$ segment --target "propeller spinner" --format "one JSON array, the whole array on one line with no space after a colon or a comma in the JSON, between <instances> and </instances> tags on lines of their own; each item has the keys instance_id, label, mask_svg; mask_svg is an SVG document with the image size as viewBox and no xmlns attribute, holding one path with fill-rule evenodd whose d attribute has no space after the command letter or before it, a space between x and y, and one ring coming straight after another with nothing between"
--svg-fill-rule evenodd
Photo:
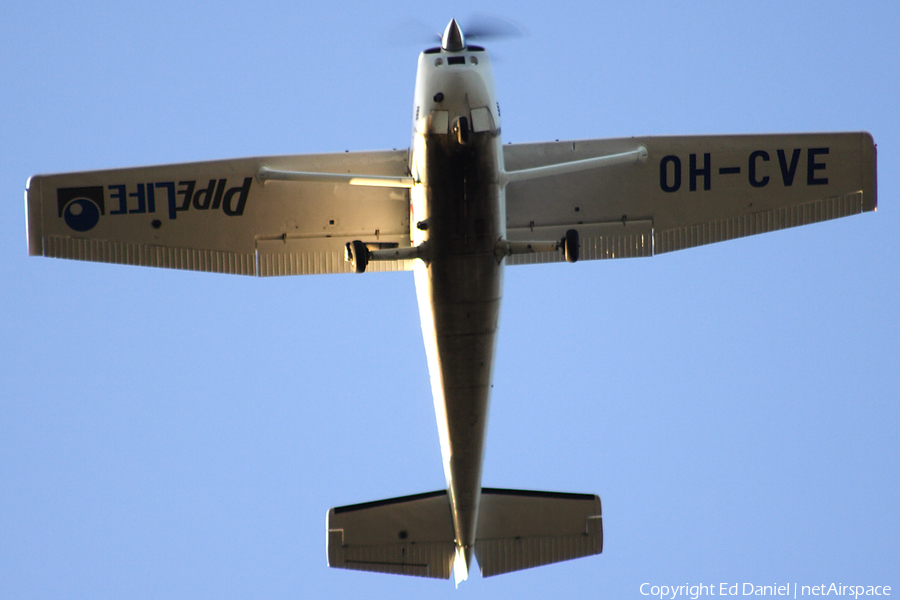
<instances>
[{"instance_id":1,"label":"propeller spinner","mask_svg":"<svg viewBox=\"0 0 900 600\"><path fill-rule=\"evenodd\" d=\"M451 19L442 37L442 49L449 52L456 52L464 50L466 48L465 39L463 34L456 19Z\"/></svg>"}]
</instances>

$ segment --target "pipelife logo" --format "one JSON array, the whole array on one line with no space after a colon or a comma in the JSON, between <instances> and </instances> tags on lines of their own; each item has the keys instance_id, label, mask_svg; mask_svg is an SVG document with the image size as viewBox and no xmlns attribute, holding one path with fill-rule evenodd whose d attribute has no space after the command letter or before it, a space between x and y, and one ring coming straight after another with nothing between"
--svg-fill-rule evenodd
<instances>
[{"instance_id":1,"label":"pipelife logo","mask_svg":"<svg viewBox=\"0 0 900 600\"><path fill-rule=\"evenodd\" d=\"M90 230L99 222L100 216L105 214L104 197L104 191L102 186L93 186L89 187L61 188L57 189L58 209L58 215L64 218L65 223L74 231L83 232Z\"/></svg>"}]
</instances>

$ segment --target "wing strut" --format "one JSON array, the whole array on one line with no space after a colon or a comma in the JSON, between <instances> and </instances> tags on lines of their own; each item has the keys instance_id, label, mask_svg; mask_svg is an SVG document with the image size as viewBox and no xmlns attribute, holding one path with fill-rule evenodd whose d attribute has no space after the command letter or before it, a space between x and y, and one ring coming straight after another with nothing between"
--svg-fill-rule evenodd
<instances>
[{"instance_id":1,"label":"wing strut","mask_svg":"<svg viewBox=\"0 0 900 600\"><path fill-rule=\"evenodd\" d=\"M415 186L417 182L413 177L406 177L332 173L273 170L264 165L258 169L257 177L261 183L265 184L269 181L291 181L337 183L346 183L350 185L378 187L404 188L409 189Z\"/></svg>"},{"instance_id":2,"label":"wing strut","mask_svg":"<svg viewBox=\"0 0 900 600\"><path fill-rule=\"evenodd\" d=\"M528 180L556 175L572 173L596 168L626 164L645 163L649 155L646 147L642 145L632 151L616 154L573 161L508 172L501 173L500 182L503 186L509 183Z\"/></svg>"}]
</instances>

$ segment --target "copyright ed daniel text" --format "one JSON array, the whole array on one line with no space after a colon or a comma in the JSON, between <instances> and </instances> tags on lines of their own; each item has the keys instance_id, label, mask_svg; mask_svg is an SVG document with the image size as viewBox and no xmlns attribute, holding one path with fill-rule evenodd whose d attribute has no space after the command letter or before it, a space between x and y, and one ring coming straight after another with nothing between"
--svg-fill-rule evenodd
<instances>
[{"instance_id":1,"label":"copyright ed daniel text","mask_svg":"<svg viewBox=\"0 0 900 600\"><path fill-rule=\"evenodd\" d=\"M851 597L856 600L861 597L884 596L891 596L891 586L877 585L848 585L841 583L827 583L815 585L801 585L797 583L767 584L761 585L749 582L737 583L662 585L643 583L640 587L641 595L671 600L697 600L702 596L782 596L796 599L800 597L835 596Z\"/></svg>"}]
</instances>

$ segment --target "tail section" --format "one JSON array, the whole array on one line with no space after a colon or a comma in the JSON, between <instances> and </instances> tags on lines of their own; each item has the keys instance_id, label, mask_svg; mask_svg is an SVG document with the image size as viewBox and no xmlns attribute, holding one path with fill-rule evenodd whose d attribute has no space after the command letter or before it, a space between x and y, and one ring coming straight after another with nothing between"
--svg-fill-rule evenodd
<instances>
[{"instance_id":1,"label":"tail section","mask_svg":"<svg viewBox=\"0 0 900 600\"><path fill-rule=\"evenodd\" d=\"M600 498L595 495L484 488L482 491L475 551L476 558L484 577L490 576L601 553L603 544L603 536Z\"/></svg>"},{"instance_id":2,"label":"tail section","mask_svg":"<svg viewBox=\"0 0 900 600\"><path fill-rule=\"evenodd\" d=\"M451 575L456 549L455 538L449 500L446 491L440 491L329 509L327 520L327 553L329 566L333 567L387 573L448 579Z\"/></svg>"},{"instance_id":3,"label":"tail section","mask_svg":"<svg viewBox=\"0 0 900 600\"><path fill-rule=\"evenodd\" d=\"M387 573L448 579L455 572L457 583L466 577L466 559L457 548L449 499L446 490L330 509L327 519L327 553L329 566L333 567ZM481 495L475 550L475 556L484 577L596 554L602 552L603 538L600 498L595 495L484 488Z\"/></svg>"}]
</instances>

